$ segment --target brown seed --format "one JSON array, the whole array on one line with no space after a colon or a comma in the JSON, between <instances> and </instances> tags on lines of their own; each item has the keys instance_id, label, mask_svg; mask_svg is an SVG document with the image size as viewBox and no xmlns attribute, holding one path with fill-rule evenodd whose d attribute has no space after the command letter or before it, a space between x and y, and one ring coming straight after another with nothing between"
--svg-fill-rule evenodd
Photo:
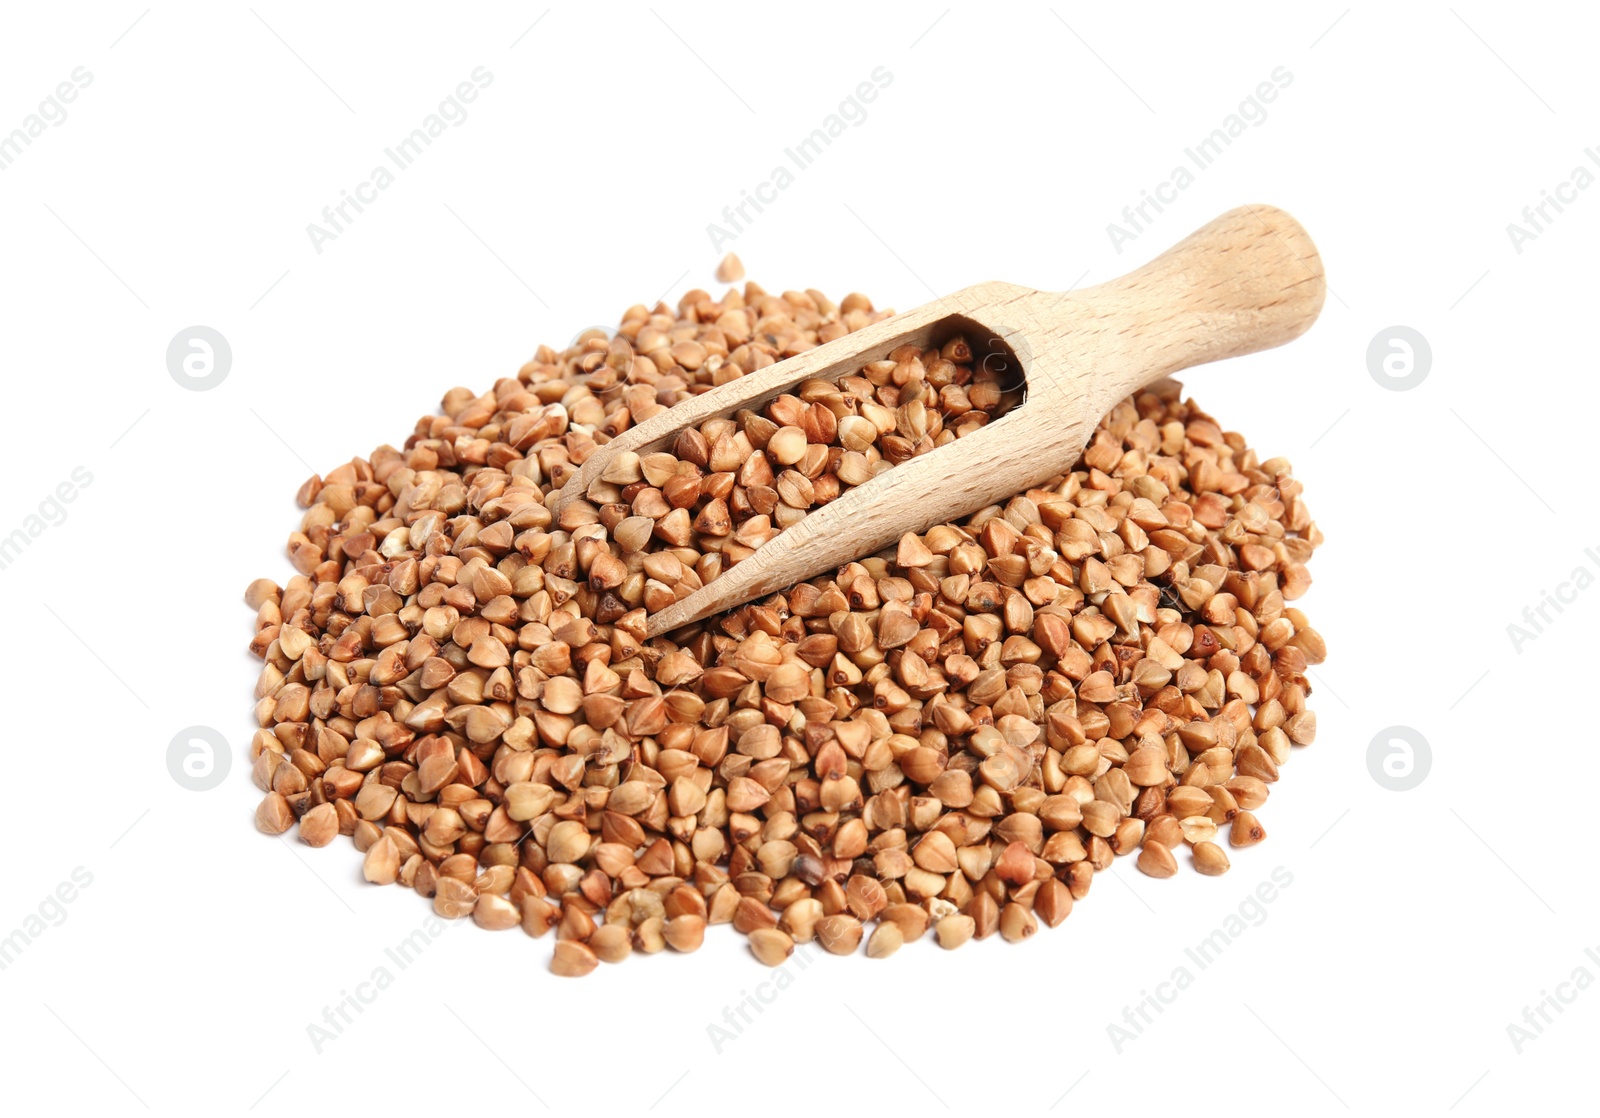
<instances>
[{"instance_id":1,"label":"brown seed","mask_svg":"<svg viewBox=\"0 0 1600 1118\"><path fill-rule=\"evenodd\" d=\"M262 751L257 757L252 766L252 778L258 789L264 792L273 790L273 776L277 767L284 762L283 754L269 748Z\"/></svg>"},{"instance_id":2,"label":"brown seed","mask_svg":"<svg viewBox=\"0 0 1600 1118\"><path fill-rule=\"evenodd\" d=\"M1149 876L1159 878L1172 877L1177 871L1177 863L1170 849L1164 845L1154 842L1147 842L1143 847L1136 861L1137 868Z\"/></svg>"},{"instance_id":3,"label":"brown seed","mask_svg":"<svg viewBox=\"0 0 1600 1118\"><path fill-rule=\"evenodd\" d=\"M1107 841L1113 852L1118 855L1125 854L1141 845L1145 831L1145 824L1142 819L1128 818L1121 821L1113 834Z\"/></svg>"},{"instance_id":4,"label":"brown seed","mask_svg":"<svg viewBox=\"0 0 1600 1118\"><path fill-rule=\"evenodd\" d=\"M1022 904L1014 902L1007 904L1000 912L999 932L1007 942L1016 943L1031 937L1038 929L1038 923L1033 913Z\"/></svg>"},{"instance_id":5,"label":"brown seed","mask_svg":"<svg viewBox=\"0 0 1600 1118\"><path fill-rule=\"evenodd\" d=\"M355 809L364 820L374 821L381 819L389 813L398 795L398 789L369 779L361 788L357 794L354 803Z\"/></svg>"},{"instance_id":6,"label":"brown seed","mask_svg":"<svg viewBox=\"0 0 1600 1118\"><path fill-rule=\"evenodd\" d=\"M596 930L596 921L581 907L575 903L566 903L563 908L557 927L557 939L587 942Z\"/></svg>"},{"instance_id":7,"label":"brown seed","mask_svg":"<svg viewBox=\"0 0 1600 1118\"><path fill-rule=\"evenodd\" d=\"M633 952L632 934L629 928L621 924L608 924L597 928L587 941L587 945L599 961L607 963L617 963L626 959Z\"/></svg>"},{"instance_id":8,"label":"brown seed","mask_svg":"<svg viewBox=\"0 0 1600 1118\"><path fill-rule=\"evenodd\" d=\"M1123 814L1115 804L1104 800L1095 800L1081 806L1082 825L1090 834L1103 838L1107 838L1114 834Z\"/></svg>"},{"instance_id":9,"label":"brown seed","mask_svg":"<svg viewBox=\"0 0 1600 1118\"><path fill-rule=\"evenodd\" d=\"M888 903L887 894L882 884L873 877L858 874L852 876L846 884L846 903L852 914L862 921L868 921L878 916Z\"/></svg>"},{"instance_id":10,"label":"brown seed","mask_svg":"<svg viewBox=\"0 0 1600 1118\"><path fill-rule=\"evenodd\" d=\"M1170 777L1165 749L1149 746L1135 749L1123 767L1123 771L1133 784L1141 786L1149 786L1163 784Z\"/></svg>"},{"instance_id":11,"label":"brown seed","mask_svg":"<svg viewBox=\"0 0 1600 1118\"><path fill-rule=\"evenodd\" d=\"M1316 732L1316 716L1314 712L1306 710L1289 717L1285 723L1285 730L1292 741L1299 745L1309 745L1315 740Z\"/></svg>"},{"instance_id":12,"label":"brown seed","mask_svg":"<svg viewBox=\"0 0 1600 1118\"><path fill-rule=\"evenodd\" d=\"M559 821L551 830L546 845L549 861L559 863L576 863L587 853L591 844L591 834L583 823L572 820Z\"/></svg>"},{"instance_id":13,"label":"brown seed","mask_svg":"<svg viewBox=\"0 0 1600 1118\"><path fill-rule=\"evenodd\" d=\"M1167 808L1180 822L1189 817L1207 813L1213 805L1212 799L1203 788L1188 786L1181 786L1170 791L1167 796L1166 803Z\"/></svg>"},{"instance_id":14,"label":"brown seed","mask_svg":"<svg viewBox=\"0 0 1600 1118\"><path fill-rule=\"evenodd\" d=\"M1071 912L1073 900L1070 890L1063 882L1054 877L1042 883L1034 899L1034 910L1048 926L1055 927L1062 923Z\"/></svg>"},{"instance_id":15,"label":"brown seed","mask_svg":"<svg viewBox=\"0 0 1600 1118\"><path fill-rule=\"evenodd\" d=\"M477 897L472 914L474 922L480 927L489 930L503 930L518 926L522 918L520 910L506 898L493 893L483 893Z\"/></svg>"},{"instance_id":16,"label":"brown seed","mask_svg":"<svg viewBox=\"0 0 1600 1118\"><path fill-rule=\"evenodd\" d=\"M700 915L684 914L666 921L663 932L666 943L676 951L688 953L697 950L703 943L706 925L706 919Z\"/></svg>"},{"instance_id":17,"label":"brown seed","mask_svg":"<svg viewBox=\"0 0 1600 1118\"><path fill-rule=\"evenodd\" d=\"M1206 813L1206 818L1219 827L1226 823L1230 823L1239 811L1238 802L1225 786L1211 786L1206 789L1213 799L1213 807Z\"/></svg>"},{"instance_id":18,"label":"brown seed","mask_svg":"<svg viewBox=\"0 0 1600 1118\"><path fill-rule=\"evenodd\" d=\"M861 921L853 916L842 914L824 916L816 925L816 939L828 952L838 955L852 954L860 943L863 936L863 927Z\"/></svg>"},{"instance_id":19,"label":"brown seed","mask_svg":"<svg viewBox=\"0 0 1600 1118\"><path fill-rule=\"evenodd\" d=\"M508 817L514 821L526 821L541 815L555 800L555 790L548 785L525 782L516 782L507 787L504 794ZM612 804L612 810L625 810Z\"/></svg>"},{"instance_id":20,"label":"brown seed","mask_svg":"<svg viewBox=\"0 0 1600 1118\"><path fill-rule=\"evenodd\" d=\"M980 764L978 772L983 781L997 791L1003 793L1010 792L1020 784L1024 775L1019 765L1008 755L1000 753L986 759Z\"/></svg>"},{"instance_id":21,"label":"brown seed","mask_svg":"<svg viewBox=\"0 0 1600 1118\"><path fill-rule=\"evenodd\" d=\"M1229 869L1230 864L1226 854L1220 846L1212 842L1207 841L1196 844L1193 849L1193 861L1196 871L1208 876L1219 876Z\"/></svg>"},{"instance_id":22,"label":"brown seed","mask_svg":"<svg viewBox=\"0 0 1600 1118\"><path fill-rule=\"evenodd\" d=\"M975 926L972 917L959 913L955 913L942 917L935 925L935 933L940 947L950 950L960 947L973 937Z\"/></svg>"},{"instance_id":23,"label":"brown seed","mask_svg":"<svg viewBox=\"0 0 1600 1118\"><path fill-rule=\"evenodd\" d=\"M670 351L672 358L680 365L687 369L693 370L701 367L705 360L707 353L706 347L695 341L682 341L671 346Z\"/></svg>"},{"instance_id":24,"label":"brown seed","mask_svg":"<svg viewBox=\"0 0 1600 1118\"><path fill-rule=\"evenodd\" d=\"M756 780L745 777L737 777L729 783L726 793L725 802L730 811L751 813L769 801L770 792Z\"/></svg>"},{"instance_id":25,"label":"brown seed","mask_svg":"<svg viewBox=\"0 0 1600 1118\"><path fill-rule=\"evenodd\" d=\"M999 930L1000 907L993 893L987 890L982 890L971 896L965 907L965 912L974 921L974 937L980 939L987 938Z\"/></svg>"},{"instance_id":26,"label":"brown seed","mask_svg":"<svg viewBox=\"0 0 1600 1118\"><path fill-rule=\"evenodd\" d=\"M533 937L542 936L554 926L559 917L559 911L542 897L532 895L523 897L520 903L521 911L521 925L524 932Z\"/></svg>"},{"instance_id":27,"label":"brown seed","mask_svg":"<svg viewBox=\"0 0 1600 1118\"><path fill-rule=\"evenodd\" d=\"M877 925L867 942L866 955L871 958L885 958L895 953L903 945L904 935L900 926L893 922L882 922Z\"/></svg>"},{"instance_id":28,"label":"brown seed","mask_svg":"<svg viewBox=\"0 0 1600 1118\"><path fill-rule=\"evenodd\" d=\"M1326 645L1321 635L1314 629L1306 628L1296 633L1289 643L1302 651L1307 662L1314 665L1322 663L1326 655Z\"/></svg>"},{"instance_id":29,"label":"brown seed","mask_svg":"<svg viewBox=\"0 0 1600 1118\"><path fill-rule=\"evenodd\" d=\"M433 899L435 914L448 919L460 919L472 913L476 905L477 895L471 884L456 878L440 876Z\"/></svg>"},{"instance_id":30,"label":"brown seed","mask_svg":"<svg viewBox=\"0 0 1600 1118\"><path fill-rule=\"evenodd\" d=\"M266 834L277 835L285 833L294 821L293 811L284 795L274 791L267 794L258 807L256 813L256 824L259 830Z\"/></svg>"},{"instance_id":31,"label":"brown seed","mask_svg":"<svg viewBox=\"0 0 1600 1118\"><path fill-rule=\"evenodd\" d=\"M1229 836L1231 845L1237 848L1252 846L1262 841L1266 836L1265 830L1250 811L1240 811L1232 822Z\"/></svg>"},{"instance_id":32,"label":"brown seed","mask_svg":"<svg viewBox=\"0 0 1600 1118\"><path fill-rule=\"evenodd\" d=\"M995 873L1001 880L1013 885L1022 885L1034 878L1036 869L1036 860L1027 846L1018 840L1008 844L995 866Z\"/></svg>"},{"instance_id":33,"label":"brown seed","mask_svg":"<svg viewBox=\"0 0 1600 1118\"><path fill-rule=\"evenodd\" d=\"M880 915L880 920L894 923L899 927L902 934L902 942L909 942L921 938L928 928L929 920L927 911L920 906L906 903L898 903L887 906Z\"/></svg>"},{"instance_id":34,"label":"brown seed","mask_svg":"<svg viewBox=\"0 0 1600 1118\"><path fill-rule=\"evenodd\" d=\"M744 278L745 273L743 265L738 256L732 253L728 253L722 258L716 269L716 279L723 283L734 283Z\"/></svg>"},{"instance_id":35,"label":"brown seed","mask_svg":"<svg viewBox=\"0 0 1600 1118\"><path fill-rule=\"evenodd\" d=\"M904 568L920 568L932 563L933 554L917 535L908 532L899 541L895 563Z\"/></svg>"},{"instance_id":36,"label":"brown seed","mask_svg":"<svg viewBox=\"0 0 1600 1118\"><path fill-rule=\"evenodd\" d=\"M328 845L339 834L339 824L337 812L333 803L324 803L311 808L300 818L299 836L300 840L310 846L319 847Z\"/></svg>"},{"instance_id":37,"label":"brown seed","mask_svg":"<svg viewBox=\"0 0 1600 1118\"><path fill-rule=\"evenodd\" d=\"M363 867L363 875L368 882L381 885L392 884L397 880L400 864L399 852L392 838L385 834L366 851Z\"/></svg>"},{"instance_id":38,"label":"brown seed","mask_svg":"<svg viewBox=\"0 0 1600 1118\"><path fill-rule=\"evenodd\" d=\"M798 943L812 942L817 926L825 914L823 907L820 901L812 897L806 897L794 902L785 909L779 920L779 928L787 933Z\"/></svg>"},{"instance_id":39,"label":"brown seed","mask_svg":"<svg viewBox=\"0 0 1600 1118\"><path fill-rule=\"evenodd\" d=\"M957 870L956 851L955 846L948 835L942 832L935 831L924 835L912 850L912 857L916 864L923 869L936 874L947 874Z\"/></svg>"},{"instance_id":40,"label":"brown seed","mask_svg":"<svg viewBox=\"0 0 1600 1118\"><path fill-rule=\"evenodd\" d=\"M939 750L923 746L918 746L913 748L900 758L900 766L903 773L910 779L920 784L929 785L937 781L945 771L945 757ZM967 785L970 789L970 777Z\"/></svg>"},{"instance_id":41,"label":"brown seed","mask_svg":"<svg viewBox=\"0 0 1600 1118\"><path fill-rule=\"evenodd\" d=\"M257 610L267 601L278 602L282 595L276 583L269 579L261 578L250 582L245 594L245 602L250 609ZM320 489L321 481L315 477L304 484L309 490L306 500L302 502L302 507L307 507L315 497L315 492Z\"/></svg>"},{"instance_id":42,"label":"brown seed","mask_svg":"<svg viewBox=\"0 0 1600 1118\"><path fill-rule=\"evenodd\" d=\"M1279 777L1277 765L1269 754L1258 745L1250 745L1239 751L1236 761L1240 775L1245 777L1254 778L1269 784L1277 781Z\"/></svg>"},{"instance_id":43,"label":"brown seed","mask_svg":"<svg viewBox=\"0 0 1600 1118\"><path fill-rule=\"evenodd\" d=\"M1157 842L1171 849L1179 845L1184 839L1182 823L1170 814L1163 814L1151 820L1147 825L1144 843Z\"/></svg>"},{"instance_id":44,"label":"brown seed","mask_svg":"<svg viewBox=\"0 0 1600 1118\"><path fill-rule=\"evenodd\" d=\"M749 934L749 941L752 954L766 966L779 966L790 957L794 950L794 941L785 933L774 928L757 928Z\"/></svg>"},{"instance_id":45,"label":"brown seed","mask_svg":"<svg viewBox=\"0 0 1600 1118\"><path fill-rule=\"evenodd\" d=\"M767 456L780 465L789 466L799 461L806 451L807 439L804 430L795 426L781 427L769 440L766 449Z\"/></svg>"},{"instance_id":46,"label":"brown seed","mask_svg":"<svg viewBox=\"0 0 1600 1118\"><path fill-rule=\"evenodd\" d=\"M1068 867L1066 881L1074 901L1081 901L1086 897L1090 889L1096 870L1089 861L1085 860L1073 864Z\"/></svg>"},{"instance_id":47,"label":"brown seed","mask_svg":"<svg viewBox=\"0 0 1600 1118\"><path fill-rule=\"evenodd\" d=\"M581 977L590 973L598 966L597 955L587 946L579 941L557 941L551 964L552 973L566 977Z\"/></svg>"},{"instance_id":48,"label":"brown seed","mask_svg":"<svg viewBox=\"0 0 1600 1118\"><path fill-rule=\"evenodd\" d=\"M1234 798L1239 808L1253 811L1266 802L1270 789L1266 783L1253 777L1238 775L1226 783L1225 787Z\"/></svg>"},{"instance_id":49,"label":"brown seed","mask_svg":"<svg viewBox=\"0 0 1600 1118\"><path fill-rule=\"evenodd\" d=\"M633 942L634 948L644 954L654 954L663 951L667 946L664 932L665 920L659 916L653 916L644 920L634 929Z\"/></svg>"}]
</instances>

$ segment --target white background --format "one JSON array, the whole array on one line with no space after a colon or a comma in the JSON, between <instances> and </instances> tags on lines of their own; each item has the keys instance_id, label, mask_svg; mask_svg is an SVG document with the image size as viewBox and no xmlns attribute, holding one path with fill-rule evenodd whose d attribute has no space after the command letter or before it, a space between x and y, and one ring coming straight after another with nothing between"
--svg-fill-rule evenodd
<instances>
[{"instance_id":1,"label":"white background","mask_svg":"<svg viewBox=\"0 0 1600 1118\"><path fill-rule=\"evenodd\" d=\"M80 465L94 480L1 576L8 616L7 858L0 937L19 927L78 866L94 880L0 975L0 1082L15 1113L68 1104L107 1113L337 1112L355 1106L684 1113L716 1109L1073 1111L1498 1113L1588 1093L1600 993L1588 989L1518 1054L1506 1028L1600 947L1588 803L1594 734L1585 686L1600 591L1586 591L1519 653L1506 628L1600 546L1592 509L1594 245L1600 190L1590 189L1517 254L1505 229L1600 145L1591 83L1593 31L1573 7L1028 5L517 6L382 7L261 4L9 6L0 31L0 134L18 126L79 65L93 82L0 176L0 298L9 438L0 535L11 532ZM923 943L887 961L822 958L718 1053L706 1028L769 976L725 929L693 957L638 958L572 983L547 973L550 942L455 928L318 1054L306 1031L429 914L413 893L364 886L349 843L318 851L256 834L245 752L251 730L248 580L291 575L282 549L300 480L405 434L456 383L481 391L531 355L637 303L714 285L708 226L880 65L893 83L731 246L767 287L860 290L897 309L987 278L1055 288L1112 279L1234 204L1269 201L1295 213L1320 245L1332 290L1319 325L1291 347L1189 374L1199 401L1264 454L1289 456L1326 537L1305 607L1332 650L1314 678L1320 738L1294 757L1260 817L1271 835L1221 878L1147 879L1122 861L1062 926L1015 948L993 939L948 956ZM305 231L479 65L494 76L471 110L319 255ZM1120 255L1105 232L1280 65L1294 76L1275 104ZM1293 885L1136 1040L1115 1048L1106 1031L1280 865ZM194 393L167 374L168 341L197 323L223 332L234 356L224 384ZM233 771L214 791L185 791L167 773L169 741L194 724L227 736ZM1368 374L1368 343L1396 323L1424 333L1434 360L1421 386L1396 393ZM1369 742L1398 723L1431 743L1431 769L1411 792L1388 791L1369 772Z\"/></svg>"}]
</instances>

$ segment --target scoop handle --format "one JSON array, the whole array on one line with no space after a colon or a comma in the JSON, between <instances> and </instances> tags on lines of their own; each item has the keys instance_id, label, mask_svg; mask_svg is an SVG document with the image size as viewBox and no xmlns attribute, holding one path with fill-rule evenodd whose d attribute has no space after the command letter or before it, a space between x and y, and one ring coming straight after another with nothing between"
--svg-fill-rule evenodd
<instances>
[{"instance_id":1,"label":"scoop handle","mask_svg":"<svg viewBox=\"0 0 1600 1118\"><path fill-rule=\"evenodd\" d=\"M1066 293L1040 293L1039 317L1051 323L1050 342L1062 351L1033 363L1029 376L1066 379L1080 400L1087 392L1095 417L1115 402L1156 379L1193 366L1276 347L1303 334L1317 318L1325 300L1326 286L1320 256L1308 233L1291 215L1273 206L1245 205L1222 214L1138 269L1107 283Z\"/></svg>"}]
</instances>

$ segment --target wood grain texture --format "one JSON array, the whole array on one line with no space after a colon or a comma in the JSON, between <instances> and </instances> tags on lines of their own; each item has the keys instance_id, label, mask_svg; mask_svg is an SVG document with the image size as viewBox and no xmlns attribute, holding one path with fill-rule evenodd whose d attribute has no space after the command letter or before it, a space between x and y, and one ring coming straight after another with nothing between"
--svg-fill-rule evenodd
<instances>
[{"instance_id":1,"label":"wood grain texture","mask_svg":"<svg viewBox=\"0 0 1600 1118\"><path fill-rule=\"evenodd\" d=\"M962 316L1005 341L1020 362L1027 388L1023 404L979 431L899 465L810 513L704 587L649 619L649 634L654 637L817 575L895 543L904 534L951 521L1054 477L1070 467L1101 417L1119 400L1157 379L1196 365L1271 348L1298 337L1316 320L1326 293L1321 260L1307 232L1287 213L1263 204L1230 210L1132 273L1102 285L1053 294L1001 282L980 283L694 397L626 432L595 452L551 503L555 510L586 493L613 455L628 449L642 454L669 447L679 430L746 408L756 409L809 378L836 380L904 344L925 345L952 316Z\"/></svg>"}]
</instances>

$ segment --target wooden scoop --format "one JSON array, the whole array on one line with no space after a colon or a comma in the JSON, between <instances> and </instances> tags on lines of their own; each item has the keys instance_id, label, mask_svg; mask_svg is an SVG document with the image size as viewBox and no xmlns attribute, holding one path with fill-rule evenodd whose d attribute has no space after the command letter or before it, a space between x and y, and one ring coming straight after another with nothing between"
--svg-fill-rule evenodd
<instances>
[{"instance_id":1,"label":"wooden scoop","mask_svg":"<svg viewBox=\"0 0 1600 1118\"><path fill-rule=\"evenodd\" d=\"M905 345L938 346L959 333L992 369L1005 367L1025 380L1024 401L998 419L934 451L912 458L816 509L698 590L648 619L651 638L782 589L880 550L906 534L954 520L1068 471L1103 415L1119 400L1164 376L1195 365L1275 347L1298 337L1316 321L1326 290L1319 254L1307 233L1288 213L1256 204L1225 213L1138 270L1110 282L1065 293L1044 292L996 281L972 286L695 396L627 431L595 451L554 499L553 512L585 494L618 453L669 450L680 430L747 408L756 410L809 379L837 380Z\"/></svg>"}]
</instances>

